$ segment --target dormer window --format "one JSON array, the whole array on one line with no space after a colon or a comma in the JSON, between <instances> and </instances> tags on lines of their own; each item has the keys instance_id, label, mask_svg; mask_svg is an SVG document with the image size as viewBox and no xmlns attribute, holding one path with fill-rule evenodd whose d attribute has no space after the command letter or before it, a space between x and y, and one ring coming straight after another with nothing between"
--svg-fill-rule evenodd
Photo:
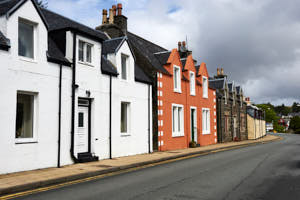
<instances>
[{"instance_id":1,"label":"dormer window","mask_svg":"<svg viewBox=\"0 0 300 200\"><path fill-rule=\"evenodd\" d=\"M34 25L29 22L25 22L25 20L19 20L18 29L18 52L19 56L21 56L29 58L34 59Z\"/></svg>"},{"instance_id":2,"label":"dormer window","mask_svg":"<svg viewBox=\"0 0 300 200\"><path fill-rule=\"evenodd\" d=\"M203 82L203 98L208 98L208 81L207 77L204 77L204 75L202 80Z\"/></svg>"},{"instance_id":3,"label":"dormer window","mask_svg":"<svg viewBox=\"0 0 300 200\"><path fill-rule=\"evenodd\" d=\"M190 72L190 95L195 95L195 73L194 72Z\"/></svg>"},{"instance_id":4,"label":"dormer window","mask_svg":"<svg viewBox=\"0 0 300 200\"><path fill-rule=\"evenodd\" d=\"M129 57L126 55L122 54L121 57L121 78L124 80L128 80L128 61Z\"/></svg>"},{"instance_id":5,"label":"dormer window","mask_svg":"<svg viewBox=\"0 0 300 200\"><path fill-rule=\"evenodd\" d=\"M78 59L79 61L84 63L91 64L92 62L92 51L93 45L90 44L83 41L79 40L78 51Z\"/></svg>"},{"instance_id":6,"label":"dormer window","mask_svg":"<svg viewBox=\"0 0 300 200\"><path fill-rule=\"evenodd\" d=\"M180 67L176 66L174 66L174 71L173 75L174 81L174 90L175 92L179 92L180 94L181 90L181 80L180 76L181 78L180 71Z\"/></svg>"}]
</instances>

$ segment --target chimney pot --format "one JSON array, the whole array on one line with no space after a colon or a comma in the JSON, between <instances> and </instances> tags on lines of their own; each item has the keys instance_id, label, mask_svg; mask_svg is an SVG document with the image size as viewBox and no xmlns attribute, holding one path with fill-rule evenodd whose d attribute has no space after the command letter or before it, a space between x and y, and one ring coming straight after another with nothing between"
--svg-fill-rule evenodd
<instances>
[{"instance_id":1,"label":"chimney pot","mask_svg":"<svg viewBox=\"0 0 300 200\"><path fill-rule=\"evenodd\" d=\"M222 67L221 70L221 75L224 75L224 71Z\"/></svg>"},{"instance_id":2,"label":"chimney pot","mask_svg":"<svg viewBox=\"0 0 300 200\"><path fill-rule=\"evenodd\" d=\"M102 24L107 24L107 10L105 9L103 9L102 14Z\"/></svg>"},{"instance_id":3,"label":"chimney pot","mask_svg":"<svg viewBox=\"0 0 300 200\"><path fill-rule=\"evenodd\" d=\"M109 9L109 24L113 24L114 23L113 10L111 9Z\"/></svg>"},{"instance_id":4,"label":"chimney pot","mask_svg":"<svg viewBox=\"0 0 300 200\"><path fill-rule=\"evenodd\" d=\"M184 41L183 40L182 44L185 49L186 46L186 42Z\"/></svg>"},{"instance_id":5,"label":"chimney pot","mask_svg":"<svg viewBox=\"0 0 300 200\"><path fill-rule=\"evenodd\" d=\"M181 44L182 46L181 42L178 42L178 51L182 50L181 49Z\"/></svg>"},{"instance_id":6,"label":"chimney pot","mask_svg":"<svg viewBox=\"0 0 300 200\"><path fill-rule=\"evenodd\" d=\"M217 76L221 75L220 74L220 70L221 69L217 68Z\"/></svg>"},{"instance_id":7,"label":"chimney pot","mask_svg":"<svg viewBox=\"0 0 300 200\"><path fill-rule=\"evenodd\" d=\"M118 16L122 15L122 5L123 4L119 3L117 5Z\"/></svg>"},{"instance_id":8,"label":"chimney pot","mask_svg":"<svg viewBox=\"0 0 300 200\"><path fill-rule=\"evenodd\" d=\"M116 16L116 9L117 11L116 5L113 5L112 8L113 12L113 16Z\"/></svg>"}]
</instances>

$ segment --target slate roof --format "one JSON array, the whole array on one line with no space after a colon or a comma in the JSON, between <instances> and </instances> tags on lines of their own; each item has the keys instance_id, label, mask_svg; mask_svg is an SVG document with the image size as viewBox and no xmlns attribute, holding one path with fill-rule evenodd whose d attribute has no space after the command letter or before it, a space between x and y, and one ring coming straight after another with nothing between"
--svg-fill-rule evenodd
<instances>
[{"instance_id":1,"label":"slate roof","mask_svg":"<svg viewBox=\"0 0 300 200\"><path fill-rule=\"evenodd\" d=\"M159 60L155 57L155 53L167 51L166 49L155 44L136 35L130 32L126 32L129 40L130 45L133 47L134 53L137 59L136 61L138 65L143 66L141 65L145 65L152 68L154 67L156 70L166 74L169 74L167 70L163 67Z\"/></svg>"},{"instance_id":2,"label":"slate roof","mask_svg":"<svg viewBox=\"0 0 300 200\"><path fill-rule=\"evenodd\" d=\"M160 52L154 53L154 55L160 63L162 65L168 64L167 63L168 59L171 53L170 51L163 51L165 52Z\"/></svg>"},{"instance_id":3,"label":"slate roof","mask_svg":"<svg viewBox=\"0 0 300 200\"><path fill-rule=\"evenodd\" d=\"M231 82L232 83L228 83L229 92L233 92L233 83Z\"/></svg>"},{"instance_id":4,"label":"slate roof","mask_svg":"<svg viewBox=\"0 0 300 200\"><path fill-rule=\"evenodd\" d=\"M10 40L6 38L2 32L0 30L0 48L6 50L10 47Z\"/></svg>"},{"instance_id":5,"label":"slate roof","mask_svg":"<svg viewBox=\"0 0 300 200\"><path fill-rule=\"evenodd\" d=\"M59 49L56 44L51 37L48 37L48 46L47 57L48 61L55 62L53 63L63 64L67 66L71 66L71 62L70 62L66 59L64 55Z\"/></svg>"},{"instance_id":6,"label":"slate roof","mask_svg":"<svg viewBox=\"0 0 300 200\"><path fill-rule=\"evenodd\" d=\"M111 53L115 53L116 52L118 47L120 46L123 41L124 41L125 37L120 37L118 38L110 39L103 42L102 51L102 53L106 55Z\"/></svg>"},{"instance_id":7,"label":"slate roof","mask_svg":"<svg viewBox=\"0 0 300 200\"><path fill-rule=\"evenodd\" d=\"M139 67L136 63L135 68L135 80L139 82L150 84L152 84L152 81L150 79L144 72L141 68L142 67Z\"/></svg>"},{"instance_id":8,"label":"slate roof","mask_svg":"<svg viewBox=\"0 0 300 200\"><path fill-rule=\"evenodd\" d=\"M116 68L109 60L108 61L106 57L102 55L101 60L101 70L103 74L111 75L116 76L118 75L118 73Z\"/></svg>"},{"instance_id":9,"label":"slate roof","mask_svg":"<svg viewBox=\"0 0 300 200\"><path fill-rule=\"evenodd\" d=\"M225 83L225 79L215 79L213 80L209 80L209 86L214 89L224 89Z\"/></svg>"},{"instance_id":10,"label":"slate roof","mask_svg":"<svg viewBox=\"0 0 300 200\"><path fill-rule=\"evenodd\" d=\"M42 8L41 9L41 10L49 26L48 29L48 31L52 31L64 29L72 29L77 31L83 34L85 34L93 38L93 39L97 39L102 41L108 39L108 37L102 32L98 30L93 29L89 27L74 21L63 16L46 9Z\"/></svg>"},{"instance_id":11,"label":"slate roof","mask_svg":"<svg viewBox=\"0 0 300 200\"><path fill-rule=\"evenodd\" d=\"M17 4L20 0L1 0L0 3L0 16L4 15Z\"/></svg>"},{"instance_id":12,"label":"slate roof","mask_svg":"<svg viewBox=\"0 0 300 200\"><path fill-rule=\"evenodd\" d=\"M238 86L236 87L237 95L240 95L241 94L241 90L242 90L240 86Z\"/></svg>"}]
</instances>

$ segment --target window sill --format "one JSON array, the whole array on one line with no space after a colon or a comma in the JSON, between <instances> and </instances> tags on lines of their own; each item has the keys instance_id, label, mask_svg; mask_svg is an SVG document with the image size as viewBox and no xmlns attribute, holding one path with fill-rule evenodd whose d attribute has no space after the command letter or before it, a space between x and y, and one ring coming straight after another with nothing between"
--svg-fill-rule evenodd
<instances>
[{"instance_id":1,"label":"window sill","mask_svg":"<svg viewBox=\"0 0 300 200\"><path fill-rule=\"evenodd\" d=\"M203 96L203 98L208 99L208 96Z\"/></svg>"},{"instance_id":2,"label":"window sill","mask_svg":"<svg viewBox=\"0 0 300 200\"><path fill-rule=\"evenodd\" d=\"M79 64L86 65L92 67L93 67L95 66L91 63L86 62L78 61Z\"/></svg>"},{"instance_id":3,"label":"window sill","mask_svg":"<svg viewBox=\"0 0 300 200\"><path fill-rule=\"evenodd\" d=\"M177 135L173 133L172 132L172 137L175 138L184 137L184 134L180 135L179 134Z\"/></svg>"},{"instance_id":4,"label":"window sill","mask_svg":"<svg viewBox=\"0 0 300 200\"><path fill-rule=\"evenodd\" d=\"M21 56L19 56L19 58L22 62L23 61L31 63L37 64L37 61L34 59Z\"/></svg>"},{"instance_id":5,"label":"window sill","mask_svg":"<svg viewBox=\"0 0 300 200\"><path fill-rule=\"evenodd\" d=\"M132 135L129 133L121 133L121 137L130 137Z\"/></svg>"},{"instance_id":6,"label":"window sill","mask_svg":"<svg viewBox=\"0 0 300 200\"><path fill-rule=\"evenodd\" d=\"M30 144L37 143L39 142L35 139L16 139L15 142L15 144Z\"/></svg>"},{"instance_id":7,"label":"window sill","mask_svg":"<svg viewBox=\"0 0 300 200\"><path fill-rule=\"evenodd\" d=\"M194 93L190 94L190 96L197 96L195 95L197 94Z\"/></svg>"},{"instance_id":8,"label":"window sill","mask_svg":"<svg viewBox=\"0 0 300 200\"><path fill-rule=\"evenodd\" d=\"M204 132L201 134L206 135L210 135L212 133L208 132Z\"/></svg>"},{"instance_id":9,"label":"window sill","mask_svg":"<svg viewBox=\"0 0 300 200\"><path fill-rule=\"evenodd\" d=\"M181 95L182 91L180 90L174 90L175 93L180 93Z\"/></svg>"}]
</instances>

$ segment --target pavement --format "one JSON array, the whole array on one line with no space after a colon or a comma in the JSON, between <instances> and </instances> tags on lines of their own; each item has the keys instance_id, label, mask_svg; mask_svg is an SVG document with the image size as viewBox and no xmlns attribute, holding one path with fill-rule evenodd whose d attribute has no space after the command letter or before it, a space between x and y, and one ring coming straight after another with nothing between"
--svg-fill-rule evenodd
<instances>
[{"instance_id":1,"label":"pavement","mask_svg":"<svg viewBox=\"0 0 300 200\"><path fill-rule=\"evenodd\" d=\"M95 162L69 165L61 168L52 168L15 173L3 175L0 175L0 196L3 195L2 198L8 198L17 197L16 195L8 196L6 195L12 193L21 192L19 196L26 195L20 191L30 190L38 188L36 192L47 191L51 185L62 184L52 188L53 189L62 186L66 183L69 183L69 185L99 178L109 174L126 172L126 170L131 169L145 168L149 166L154 166L155 163L160 164L166 161L166 162L195 157L201 155L205 155L228 150L255 145L267 143L279 140L283 138L273 135L267 135L266 137L256 140L249 140L245 141L224 143L201 147L161 152L157 152L150 154L145 154L125 157L110 159L112 160L102 160ZM81 180L86 178L86 180L82 181Z\"/></svg>"}]
</instances>

